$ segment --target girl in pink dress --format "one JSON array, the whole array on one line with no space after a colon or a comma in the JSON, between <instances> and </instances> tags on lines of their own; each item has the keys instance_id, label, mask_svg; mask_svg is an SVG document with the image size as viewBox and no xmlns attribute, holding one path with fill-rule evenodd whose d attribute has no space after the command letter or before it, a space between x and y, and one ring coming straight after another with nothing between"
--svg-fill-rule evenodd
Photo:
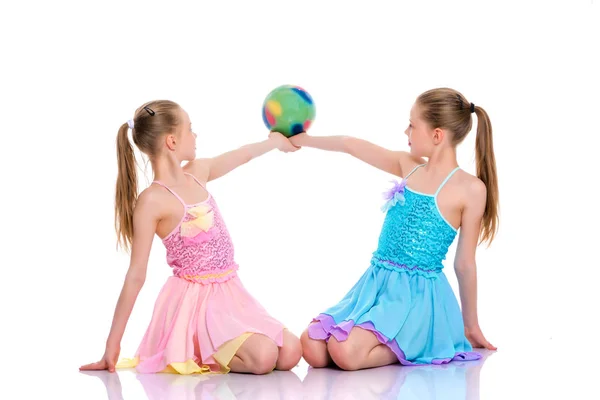
<instances>
[{"instance_id":1,"label":"girl in pink dress","mask_svg":"<svg viewBox=\"0 0 600 400\"><path fill-rule=\"evenodd\" d=\"M188 114L176 103L163 100L149 102L137 109L134 118L120 127L117 139L118 175L116 186L115 220L119 240L126 249L131 249L131 260L122 291L118 300L104 355L100 361L83 366L80 370L98 370L134 367L141 373L169 372L182 374L238 372L242 373L265 374L275 369L288 370L296 366L302 356L299 339L288 331L261 306L246 290L238 277L232 242L215 200L206 189L206 183L222 176L245 163L276 148L285 152L298 150L285 137L273 132L265 141L244 146L211 159L195 159L196 134L192 130ZM167 262L173 271L159 294L149 326L133 359L125 359L118 363L121 339L138 294L144 282L151 245L155 234L161 238L167 250ZM129 129L138 148L150 158L155 178L154 182L138 196L135 157L128 136ZM181 168L182 161L189 162Z\"/></svg>"}]
</instances>

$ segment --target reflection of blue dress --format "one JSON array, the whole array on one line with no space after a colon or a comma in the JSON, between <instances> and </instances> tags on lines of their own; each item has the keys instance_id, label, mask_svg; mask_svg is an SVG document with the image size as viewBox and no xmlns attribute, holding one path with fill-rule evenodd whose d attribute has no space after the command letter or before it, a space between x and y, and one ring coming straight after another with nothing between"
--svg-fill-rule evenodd
<instances>
[{"instance_id":1,"label":"reflection of blue dress","mask_svg":"<svg viewBox=\"0 0 600 400\"><path fill-rule=\"evenodd\" d=\"M446 182L458 169L453 170L439 187L434 195L415 192L406 186L406 180L419 166L409 173L390 193L385 208L387 212L380 236L377 250L373 254L370 266L359 280L337 305L331 307L317 317L309 329L309 336L314 339L328 340L332 334L339 341L346 340L352 328L356 326L372 331L380 341L390 347L403 365L422 364L441 364L456 360L475 360L481 358L480 354L472 352L472 348L465 336L463 318L456 298L443 271L442 263L457 232L442 216L437 205L437 195Z\"/></svg>"}]
</instances>

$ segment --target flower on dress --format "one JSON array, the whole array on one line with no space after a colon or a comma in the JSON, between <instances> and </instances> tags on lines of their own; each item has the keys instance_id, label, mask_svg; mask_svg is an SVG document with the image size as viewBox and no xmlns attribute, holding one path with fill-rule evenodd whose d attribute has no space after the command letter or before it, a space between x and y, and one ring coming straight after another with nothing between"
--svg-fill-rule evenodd
<instances>
[{"instance_id":1,"label":"flower on dress","mask_svg":"<svg viewBox=\"0 0 600 400\"><path fill-rule=\"evenodd\" d=\"M180 233L185 245L196 244L210 240L213 236L214 232L214 214L212 208L209 206L204 204L191 208L187 212L196 218L182 223Z\"/></svg>"},{"instance_id":2,"label":"flower on dress","mask_svg":"<svg viewBox=\"0 0 600 400\"><path fill-rule=\"evenodd\" d=\"M391 189L384 193L384 198L385 202L383 206L382 205L382 210L384 213L388 211L397 204L404 205L405 201L404 195L406 183L405 179L400 182L395 180L391 182L395 185Z\"/></svg>"}]
</instances>

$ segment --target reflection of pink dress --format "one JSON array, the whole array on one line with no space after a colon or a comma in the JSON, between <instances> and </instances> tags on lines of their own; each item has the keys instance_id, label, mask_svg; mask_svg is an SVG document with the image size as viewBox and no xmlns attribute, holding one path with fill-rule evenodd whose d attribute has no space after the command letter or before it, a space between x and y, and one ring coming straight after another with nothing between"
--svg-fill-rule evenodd
<instances>
[{"instance_id":1,"label":"reflection of pink dress","mask_svg":"<svg viewBox=\"0 0 600 400\"><path fill-rule=\"evenodd\" d=\"M168 278L157 299L151 321L134 359L125 359L119 363L118 368L136 367L138 372L145 373L168 372L183 374L217 372L225 373L229 371L228 365L237 350L252 333L264 334L281 347L283 343L283 325L269 315L266 311L245 289L236 273L238 267L234 260L234 251L231 239L216 203L211 194L204 202L188 205L174 192L162 183L155 181L173 194L185 206L185 212L178 226L162 240L167 249L167 262L172 267L174 276ZM196 178L190 175L200 185L204 187Z\"/></svg>"}]
</instances>

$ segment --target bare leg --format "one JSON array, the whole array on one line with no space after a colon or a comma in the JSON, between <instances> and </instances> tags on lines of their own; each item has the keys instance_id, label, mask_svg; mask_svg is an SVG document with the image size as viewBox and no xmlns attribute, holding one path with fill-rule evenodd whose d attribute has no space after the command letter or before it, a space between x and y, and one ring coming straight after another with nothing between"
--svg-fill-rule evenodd
<instances>
[{"instance_id":1,"label":"bare leg","mask_svg":"<svg viewBox=\"0 0 600 400\"><path fill-rule=\"evenodd\" d=\"M305 330L302 334L300 339L304 358L311 367L318 368L326 367L332 364L332 359L328 351L327 344L324 340L319 340L311 339L308 335L308 330Z\"/></svg>"},{"instance_id":2,"label":"bare leg","mask_svg":"<svg viewBox=\"0 0 600 400\"><path fill-rule=\"evenodd\" d=\"M287 329L283 331L283 346L279 350L278 357L276 365L276 369L284 371L290 370L296 366L299 362L302 357L302 347L300 341L296 336L290 333Z\"/></svg>"},{"instance_id":3,"label":"bare leg","mask_svg":"<svg viewBox=\"0 0 600 400\"><path fill-rule=\"evenodd\" d=\"M342 369L347 370L354 370L378 367L391 364L398 363L398 359L394 353L385 345L381 344L373 333L358 327L354 327L345 341L338 341L332 336L328 343L327 348L332 359L335 364Z\"/></svg>"},{"instance_id":4,"label":"bare leg","mask_svg":"<svg viewBox=\"0 0 600 400\"><path fill-rule=\"evenodd\" d=\"M229 365L232 372L256 374L259 375L266 374L274 370L277 362L278 354L278 348L274 341L266 336L259 334L253 334L246 340L233 357Z\"/></svg>"}]
</instances>

